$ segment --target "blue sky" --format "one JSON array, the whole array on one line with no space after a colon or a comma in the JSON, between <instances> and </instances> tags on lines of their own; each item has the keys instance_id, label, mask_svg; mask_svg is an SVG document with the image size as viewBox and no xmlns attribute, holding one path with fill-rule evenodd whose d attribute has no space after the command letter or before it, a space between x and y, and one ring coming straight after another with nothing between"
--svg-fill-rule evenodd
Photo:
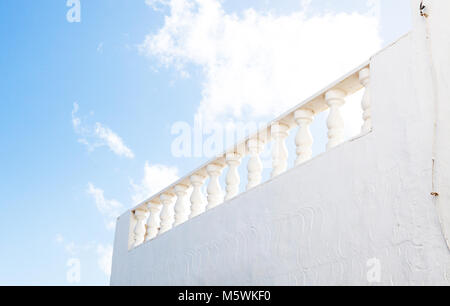
<instances>
[{"instance_id":1,"label":"blue sky","mask_svg":"<svg viewBox=\"0 0 450 306\"><path fill-rule=\"evenodd\" d=\"M164 17L174 15L165 3L155 3L156 10L144 0L126 1L114 0L81 0L81 23L69 23L66 18L68 8L65 0L30 1L10 0L0 2L0 64L2 75L0 86L1 115L0 131L3 144L0 153L0 190L2 195L0 221L0 243L3 247L0 264L0 285L67 285L68 259L77 258L81 265L80 285L106 285L109 281L103 269L115 233L107 226L116 213L131 207L136 199L160 189L153 176L165 171L171 173L161 181L189 172L207 158L175 158L171 153L171 126L178 121L193 122L195 114L201 113L201 103L205 104L208 111L221 120L221 106L216 93L204 94L215 85L210 74L210 52L202 56L188 51L180 54L166 46L144 44L154 41L160 31L166 29L165 35L174 35L167 28ZM238 21L247 20L245 11L252 7L258 16L266 16L270 12L275 19L301 11L306 3L298 0L227 0L220 3L224 11L222 17L235 15ZM380 47L386 45L408 31L410 27L408 0L380 0L381 15L375 14L379 24ZM362 0L329 1L313 0L308 7L305 19L326 14L348 13L367 14L368 5ZM256 112L256 104L235 104L244 110L238 117L243 121ZM214 38L209 43L192 50L204 50L212 44L229 40ZM265 121L272 109L265 107L258 116ZM228 91L236 85L226 83L220 90ZM306 88L301 92L306 96L313 94L314 90ZM179 45L172 49L184 48L178 37L172 37ZM372 54L363 49L361 56L366 59ZM333 53L336 46L331 45L325 52ZM191 28L181 29L194 34L197 29ZM272 21L261 19L270 27Z\"/></svg>"}]
</instances>

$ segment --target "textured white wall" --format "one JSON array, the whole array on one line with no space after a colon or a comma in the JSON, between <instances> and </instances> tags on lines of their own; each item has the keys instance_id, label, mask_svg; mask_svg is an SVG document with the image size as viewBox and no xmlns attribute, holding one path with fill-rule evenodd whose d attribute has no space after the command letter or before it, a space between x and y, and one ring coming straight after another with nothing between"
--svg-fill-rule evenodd
<instances>
[{"instance_id":1,"label":"textured white wall","mask_svg":"<svg viewBox=\"0 0 450 306\"><path fill-rule=\"evenodd\" d=\"M371 59L373 132L365 136L342 145L192 220L129 252L128 247L129 213L120 217L117 224L111 285L368 285L367 273L373 266L366 266L375 257L381 265L381 285L431 284L450 285L450 253L445 242L442 226L449 223L445 208L450 202L448 186L437 199L430 193L437 190L433 184L450 174L450 164L441 156L449 155L450 131L445 121L437 128L446 144L437 145L435 126L437 105L444 104L448 91L448 47L438 42L431 49L421 33L428 25L421 24L410 34ZM438 84L432 80L433 70L442 62L447 66L436 72L443 80ZM434 63L430 58L431 50L447 47L447 53L440 51ZM433 150L440 152L442 166L433 165ZM436 33L448 33L438 28ZM434 34L444 40L444 34Z\"/></svg>"},{"instance_id":2,"label":"textured white wall","mask_svg":"<svg viewBox=\"0 0 450 306\"><path fill-rule=\"evenodd\" d=\"M418 20L418 26L425 30L428 36L425 47L428 48L431 74L433 81L433 99L435 107L435 112L436 132L434 140L434 151L433 155L435 159L434 175L433 182L435 191L440 195L434 199L437 207L448 245L450 248L450 142L450 46L450 1L445 1L433 0L429 6L429 17L426 19Z\"/></svg>"}]
</instances>

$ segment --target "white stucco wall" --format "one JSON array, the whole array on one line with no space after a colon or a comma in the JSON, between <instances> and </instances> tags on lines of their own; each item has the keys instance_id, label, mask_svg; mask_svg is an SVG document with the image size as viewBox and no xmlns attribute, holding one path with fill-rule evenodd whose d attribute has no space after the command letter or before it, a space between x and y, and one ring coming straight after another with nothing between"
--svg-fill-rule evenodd
<instances>
[{"instance_id":1,"label":"white stucco wall","mask_svg":"<svg viewBox=\"0 0 450 306\"><path fill-rule=\"evenodd\" d=\"M417 27L425 30L427 34L426 47L431 55L429 58L429 66L431 71L433 88L433 99L435 107L435 122L436 122L433 154L434 158L434 170L433 185L434 191L440 195L435 198L435 202L446 238L448 246L450 247L450 146L450 43L450 1L444 1L434 0L429 7L429 17L425 19L417 20Z\"/></svg>"},{"instance_id":2,"label":"white stucco wall","mask_svg":"<svg viewBox=\"0 0 450 306\"><path fill-rule=\"evenodd\" d=\"M381 284L412 285L450 285L450 253L445 242L443 227L450 224L447 216L450 203L450 191L444 180L450 175L450 127L436 111L439 105L450 114L448 95L449 43L434 42L429 46L421 32L436 26L424 24L416 25L413 32L371 59L371 86L373 122L373 133L344 144L186 223L135 249L128 251L129 213L119 217L117 224L111 285L369 285L367 274L373 267L370 260L374 258L379 261L381 270ZM447 40L445 29L438 28L432 38ZM439 83L433 82L433 72L439 77ZM440 158L440 163L433 163L433 156ZM440 193L439 197L431 196L432 191ZM443 52L439 48L447 48L447 53ZM429 57L436 51L436 58Z\"/></svg>"}]
</instances>

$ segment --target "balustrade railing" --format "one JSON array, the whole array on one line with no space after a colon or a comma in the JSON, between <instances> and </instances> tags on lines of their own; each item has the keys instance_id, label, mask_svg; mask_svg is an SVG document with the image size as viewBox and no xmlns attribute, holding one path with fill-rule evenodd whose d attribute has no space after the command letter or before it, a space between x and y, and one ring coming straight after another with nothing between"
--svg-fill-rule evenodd
<instances>
[{"instance_id":1,"label":"balustrade railing","mask_svg":"<svg viewBox=\"0 0 450 306\"><path fill-rule=\"evenodd\" d=\"M260 156L264 148L270 141L274 142L272 153L272 178L276 177L288 169L288 154L286 140L291 129L298 127L295 140L297 158L293 166L298 166L312 158L313 137L310 131L310 126L316 115L329 109L327 124L328 130L327 151L344 142L344 121L341 114L341 108L346 102L345 98L361 89L365 88L365 92L361 103L364 123L361 130L362 135L372 130L370 92L370 72L369 63L365 63L345 76L307 100L301 103L272 122L258 132L239 143L219 157L212 160L154 196L142 203L132 210L129 237L129 250L151 240L177 226L239 195L240 179L238 169L241 165L241 160L246 156L250 157L247 165L248 175L247 191L262 183L263 167ZM226 169L226 179L224 189L220 183L220 177ZM201 189L209 177L209 182L204 195ZM189 200L188 189L193 189Z\"/></svg>"}]
</instances>

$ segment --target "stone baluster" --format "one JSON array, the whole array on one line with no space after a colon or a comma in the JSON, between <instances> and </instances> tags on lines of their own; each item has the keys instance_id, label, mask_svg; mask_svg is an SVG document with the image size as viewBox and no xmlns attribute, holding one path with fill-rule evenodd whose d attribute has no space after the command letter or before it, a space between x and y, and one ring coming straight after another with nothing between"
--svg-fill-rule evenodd
<instances>
[{"instance_id":1,"label":"stone baluster","mask_svg":"<svg viewBox=\"0 0 450 306\"><path fill-rule=\"evenodd\" d=\"M207 190L208 195L207 200L208 198L208 203L207 210L211 209L217 206L223 202L223 194L222 189L220 185L219 178L221 174L223 169L223 165L213 163L207 166L207 172L210 178Z\"/></svg>"},{"instance_id":2,"label":"stone baluster","mask_svg":"<svg viewBox=\"0 0 450 306\"><path fill-rule=\"evenodd\" d=\"M332 89L325 94L325 98L326 102L330 109L330 111L327 123L328 127L328 138L327 151L335 147L340 144L344 141L344 122L339 108L345 104L345 98L346 94L343 90L337 89Z\"/></svg>"},{"instance_id":3,"label":"stone baluster","mask_svg":"<svg viewBox=\"0 0 450 306\"><path fill-rule=\"evenodd\" d=\"M241 162L241 154L233 152L235 153L226 153L226 162L229 168L226 179L226 189L227 193L225 199L226 200L230 200L239 194L240 177L238 172L238 168Z\"/></svg>"},{"instance_id":4,"label":"stone baluster","mask_svg":"<svg viewBox=\"0 0 450 306\"><path fill-rule=\"evenodd\" d=\"M287 163L288 157L288 152L285 140L288 136L289 125L282 123L276 123L271 126L271 134L274 141L274 145L272 155L272 166L273 168L271 176L273 178L281 174L286 171L288 162Z\"/></svg>"},{"instance_id":5,"label":"stone baluster","mask_svg":"<svg viewBox=\"0 0 450 306\"><path fill-rule=\"evenodd\" d=\"M190 199L191 203L191 213L189 217L189 218L193 218L205 212L206 208L206 202L204 196L202 192L202 186L204 185L206 178L204 175L200 174L195 174L190 177L190 180L193 187L193 191Z\"/></svg>"},{"instance_id":6,"label":"stone baluster","mask_svg":"<svg viewBox=\"0 0 450 306\"><path fill-rule=\"evenodd\" d=\"M314 119L314 111L307 109L300 109L295 112L294 117L299 127L296 137L296 148L297 158L294 164L297 166L312 158L312 151L313 139L312 135L310 131L310 125Z\"/></svg>"},{"instance_id":7,"label":"stone baluster","mask_svg":"<svg viewBox=\"0 0 450 306\"><path fill-rule=\"evenodd\" d=\"M261 161L260 154L264 148L264 144L261 140L257 138L253 138L248 141L247 144L250 156L247 169L248 169L248 183L246 189L249 190L257 186L261 183L263 166Z\"/></svg>"},{"instance_id":8,"label":"stone baluster","mask_svg":"<svg viewBox=\"0 0 450 306\"><path fill-rule=\"evenodd\" d=\"M366 133L371 131L372 129L371 107L370 92L370 72L369 68L364 68L366 69L362 69L359 73L359 79L361 83L365 88L365 90L361 105L362 105L363 113L363 117L364 123L362 127L362 133Z\"/></svg>"},{"instance_id":9,"label":"stone baluster","mask_svg":"<svg viewBox=\"0 0 450 306\"><path fill-rule=\"evenodd\" d=\"M135 230L137 222L136 215L135 217L134 211L131 211L130 214L129 234L128 244L128 248L130 251L133 247L135 242Z\"/></svg>"},{"instance_id":10,"label":"stone baluster","mask_svg":"<svg viewBox=\"0 0 450 306\"><path fill-rule=\"evenodd\" d=\"M160 223L161 223L160 219L161 207L162 206L159 200L160 199L155 199L150 202L147 205L150 215L147 222L147 232L145 237L145 241L149 241L155 238L157 235L160 228Z\"/></svg>"},{"instance_id":11,"label":"stone baluster","mask_svg":"<svg viewBox=\"0 0 450 306\"><path fill-rule=\"evenodd\" d=\"M186 184L180 184L176 186L175 186L174 190L177 197L177 200L175 206L175 221L174 226L177 226L185 222L189 219L190 209L189 204L187 198L187 191L190 187Z\"/></svg>"},{"instance_id":12,"label":"stone baluster","mask_svg":"<svg viewBox=\"0 0 450 306\"><path fill-rule=\"evenodd\" d=\"M164 233L171 229L173 225L174 221L174 205L173 200L175 195L171 192L166 192L160 196L160 199L163 206L161 213L161 223L160 234Z\"/></svg>"},{"instance_id":13,"label":"stone baluster","mask_svg":"<svg viewBox=\"0 0 450 306\"><path fill-rule=\"evenodd\" d=\"M145 239L146 229L146 224L148 216L148 211L144 208L140 208L135 211L134 215L135 215L137 221L134 232L135 234L135 239L133 247L135 248L143 243Z\"/></svg>"}]
</instances>

